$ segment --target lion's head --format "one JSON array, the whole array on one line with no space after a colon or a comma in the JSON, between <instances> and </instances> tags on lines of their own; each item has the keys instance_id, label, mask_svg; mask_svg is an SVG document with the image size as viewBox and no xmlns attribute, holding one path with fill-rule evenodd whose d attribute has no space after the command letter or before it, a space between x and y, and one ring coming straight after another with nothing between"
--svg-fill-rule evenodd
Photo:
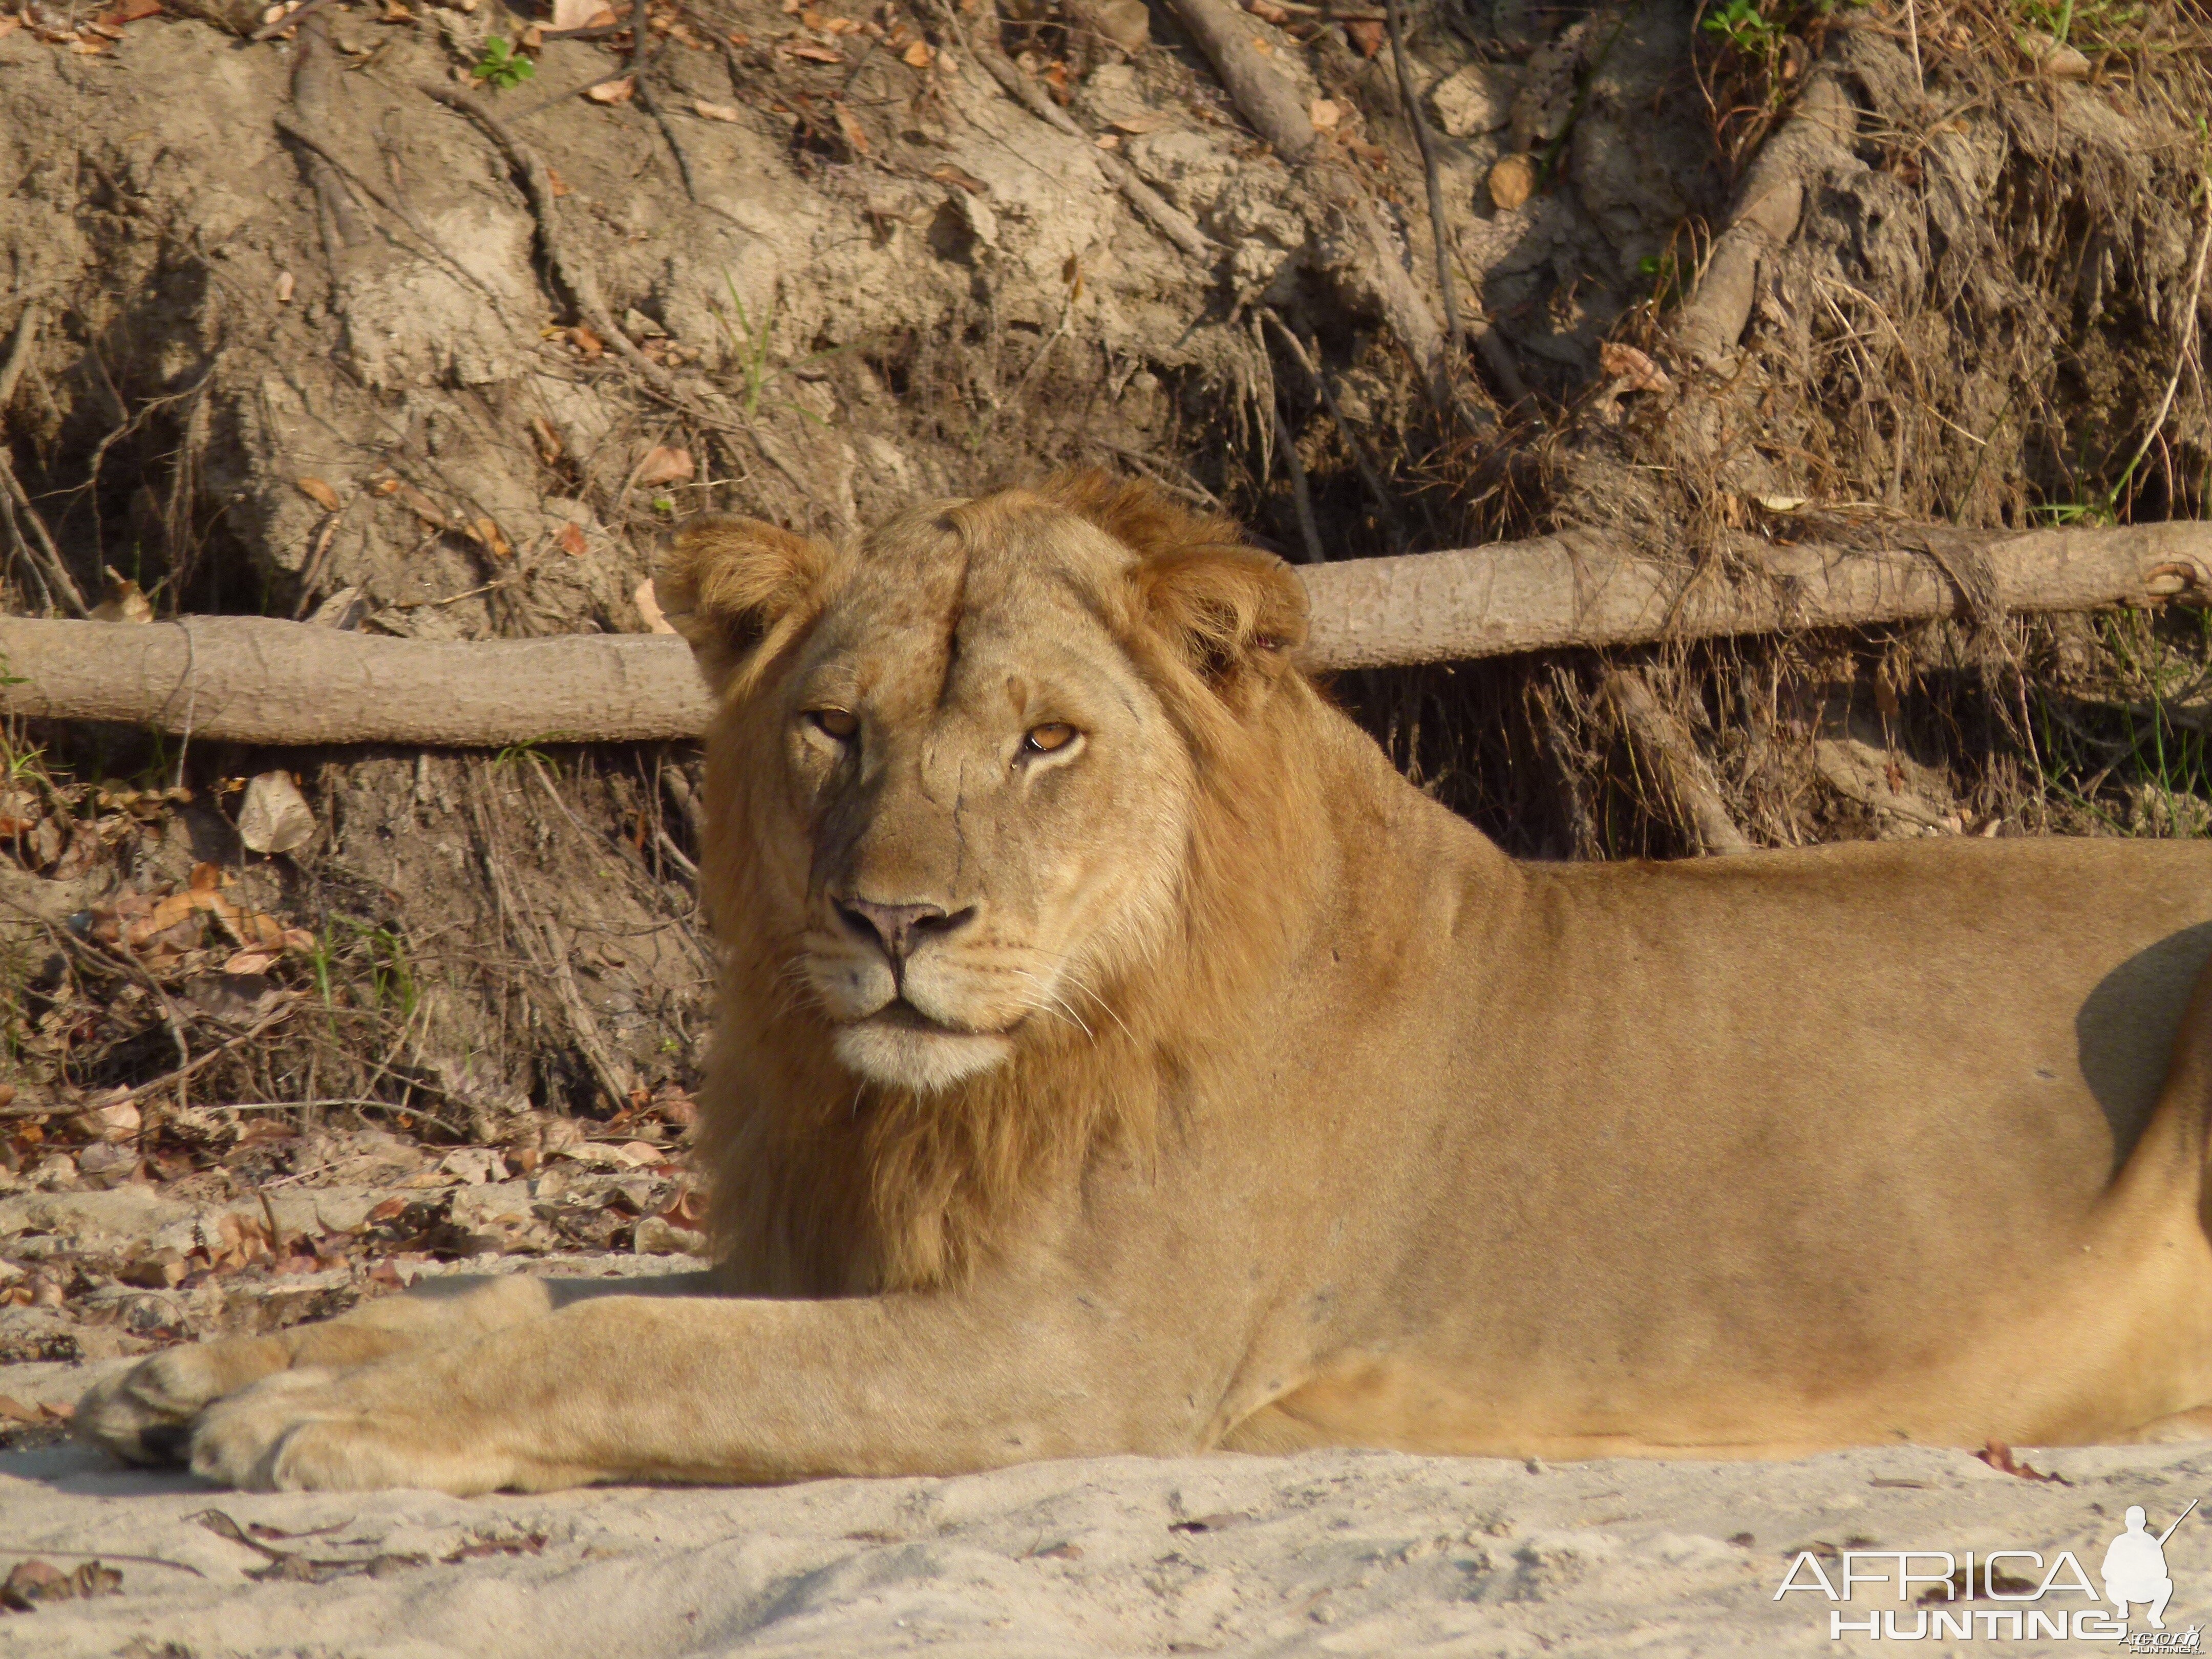
<instances>
[{"instance_id":1,"label":"lion's head","mask_svg":"<svg viewBox=\"0 0 2212 1659\"><path fill-rule=\"evenodd\" d=\"M929 503L842 547L738 519L701 518L680 528L659 582L663 608L691 642L720 710L709 741L708 897L729 957L715 1090L733 1095L740 1139L805 1120L814 1145L845 1107L874 1137L853 1159L869 1165L881 1205L930 1206L904 1189L937 1188L945 1200L1022 1158L1058 1082L1087 1054L1196 1017L1186 964L1236 958L1208 869L1224 861L1265 882L1251 836L1286 780L1267 775L1268 735L1314 696L1289 659L1305 635L1304 590L1279 558L1244 544L1230 522L1185 514L1148 489L1086 474L979 499Z\"/></svg>"},{"instance_id":2,"label":"lion's head","mask_svg":"<svg viewBox=\"0 0 2212 1659\"><path fill-rule=\"evenodd\" d=\"M1207 702L1216 720L1250 715L1304 638L1304 589L1277 558L1240 544L1229 525L1176 514L1147 491L1067 479L1042 489L919 507L842 550L743 520L702 518L677 532L664 601L732 711L718 742L742 754L750 832L734 851L761 866L750 896L787 954L787 969L834 1030L835 1052L858 1079L933 1092L1004 1063L1033 1024L1084 1024L1102 1015L1088 999L1160 953L1176 915L1202 751L1188 726Z\"/></svg>"}]
</instances>

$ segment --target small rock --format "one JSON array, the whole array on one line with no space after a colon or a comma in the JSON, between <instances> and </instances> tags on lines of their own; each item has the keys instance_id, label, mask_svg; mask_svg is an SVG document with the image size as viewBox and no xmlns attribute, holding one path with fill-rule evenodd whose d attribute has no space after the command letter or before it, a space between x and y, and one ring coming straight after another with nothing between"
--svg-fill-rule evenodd
<instances>
[{"instance_id":1,"label":"small rock","mask_svg":"<svg viewBox=\"0 0 2212 1659\"><path fill-rule=\"evenodd\" d=\"M1066 9L1076 29L1090 33L1103 44L1131 56L1150 45L1150 13L1143 0L1073 0Z\"/></svg>"},{"instance_id":2,"label":"small rock","mask_svg":"<svg viewBox=\"0 0 2212 1659\"><path fill-rule=\"evenodd\" d=\"M2043 75L2057 80L2076 80L2087 78L2093 70L2089 59L2077 49L2057 41L2054 37L2039 30L2023 31L2019 43Z\"/></svg>"},{"instance_id":3,"label":"small rock","mask_svg":"<svg viewBox=\"0 0 2212 1659\"><path fill-rule=\"evenodd\" d=\"M1479 63L1469 64L1438 84L1430 95L1439 125L1449 137L1460 137L1502 130L1509 125L1518 81L1514 70L1504 66Z\"/></svg>"},{"instance_id":4,"label":"small rock","mask_svg":"<svg viewBox=\"0 0 2212 1659\"><path fill-rule=\"evenodd\" d=\"M703 1233L677 1226L661 1216L647 1216L636 1222L634 1235L634 1251L639 1255L687 1255L702 1257L708 1254L708 1240Z\"/></svg>"},{"instance_id":5,"label":"small rock","mask_svg":"<svg viewBox=\"0 0 2212 1659\"><path fill-rule=\"evenodd\" d=\"M1509 211L1518 209L1528 200L1534 191L1537 173L1534 159L1525 154L1511 154L1501 159L1490 171L1487 184L1492 198L1498 210Z\"/></svg>"}]
</instances>

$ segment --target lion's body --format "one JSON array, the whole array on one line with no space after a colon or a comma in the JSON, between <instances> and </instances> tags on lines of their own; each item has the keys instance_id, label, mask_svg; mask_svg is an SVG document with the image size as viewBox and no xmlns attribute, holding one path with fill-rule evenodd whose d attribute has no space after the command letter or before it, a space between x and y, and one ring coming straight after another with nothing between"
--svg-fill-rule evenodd
<instances>
[{"instance_id":1,"label":"lion's body","mask_svg":"<svg viewBox=\"0 0 2212 1659\"><path fill-rule=\"evenodd\" d=\"M2212 954L2212 847L2051 841L1917 842L1651 866L1518 864L1414 789L1286 663L1302 615L1288 574L1148 500L1080 483L922 510L842 553L759 528L708 525L680 545L670 597L725 705L710 746L708 894L729 960L704 1109L722 1260L707 1294L580 1296L530 1283L385 1304L295 1334L165 1355L88 1401L90 1430L132 1455L157 1455L189 1431L196 1468L232 1480L289 1485L555 1486L590 1480L947 1472L1050 1455L1345 1444L1512 1455L1771 1455L1850 1443L2075 1441L2170 1431L2212 1403L2212 1255L2199 1215L2212 1082L2212 1006L2191 996Z\"/></svg>"}]
</instances>

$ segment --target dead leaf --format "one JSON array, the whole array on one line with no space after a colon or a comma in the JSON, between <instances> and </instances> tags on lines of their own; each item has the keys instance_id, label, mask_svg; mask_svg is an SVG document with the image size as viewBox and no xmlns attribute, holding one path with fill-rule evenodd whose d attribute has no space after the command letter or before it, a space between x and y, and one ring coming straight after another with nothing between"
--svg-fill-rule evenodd
<instances>
[{"instance_id":1,"label":"dead leaf","mask_svg":"<svg viewBox=\"0 0 2212 1659\"><path fill-rule=\"evenodd\" d=\"M1347 36L1355 48L1363 58L1372 58L1379 52L1385 40L1384 24L1375 21L1362 21L1348 22L1344 26Z\"/></svg>"},{"instance_id":2,"label":"dead leaf","mask_svg":"<svg viewBox=\"0 0 2212 1659\"><path fill-rule=\"evenodd\" d=\"M1672 389L1672 380L1648 355L1633 347L1613 342L1603 342L1599 346L1600 366L1606 374L1625 383L1620 389L1626 392L1662 392Z\"/></svg>"},{"instance_id":3,"label":"dead leaf","mask_svg":"<svg viewBox=\"0 0 2212 1659\"><path fill-rule=\"evenodd\" d=\"M290 270L285 270L279 273L275 284L275 297L279 304L289 303L295 292L295 277Z\"/></svg>"},{"instance_id":4,"label":"dead leaf","mask_svg":"<svg viewBox=\"0 0 2212 1659\"><path fill-rule=\"evenodd\" d=\"M702 118L713 121L734 124L740 120L741 112L733 106L714 103L703 99L694 99L693 103L695 112Z\"/></svg>"},{"instance_id":5,"label":"dead leaf","mask_svg":"<svg viewBox=\"0 0 2212 1659\"><path fill-rule=\"evenodd\" d=\"M1334 100L1327 99L1316 99L1310 105L1309 115L1311 124L1319 131L1326 132L1334 130L1340 122L1342 111Z\"/></svg>"},{"instance_id":6,"label":"dead leaf","mask_svg":"<svg viewBox=\"0 0 2212 1659\"><path fill-rule=\"evenodd\" d=\"M575 557L585 557L588 552L588 542L584 532L580 525L571 522L563 525L556 536L556 542L564 551Z\"/></svg>"},{"instance_id":7,"label":"dead leaf","mask_svg":"<svg viewBox=\"0 0 2212 1659\"><path fill-rule=\"evenodd\" d=\"M633 97L635 88L635 76L625 76L619 79L594 85L586 89L585 95L589 100L603 105L617 105L628 102Z\"/></svg>"},{"instance_id":8,"label":"dead leaf","mask_svg":"<svg viewBox=\"0 0 2212 1659\"><path fill-rule=\"evenodd\" d=\"M451 517L446 510L425 494L412 486L393 480L391 488L386 493L396 495L398 500L426 524L442 530L451 527Z\"/></svg>"},{"instance_id":9,"label":"dead leaf","mask_svg":"<svg viewBox=\"0 0 2212 1659\"><path fill-rule=\"evenodd\" d=\"M0 1418L27 1423L35 1423L42 1420L40 1413L9 1395L0 1395Z\"/></svg>"},{"instance_id":10,"label":"dead leaf","mask_svg":"<svg viewBox=\"0 0 2212 1659\"><path fill-rule=\"evenodd\" d=\"M279 958L281 953L258 947L239 950L222 963L221 970L225 975L255 976L264 975Z\"/></svg>"},{"instance_id":11,"label":"dead leaf","mask_svg":"<svg viewBox=\"0 0 2212 1659\"><path fill-rule=\"evenodd\" d=\"M784 42L780 49L787 58L826 64L841 64L845 62L844 54L832 47L804 39Z\"/></svg>"},{"instance_id":12,"label":"dead leaf","mask_svg":"<svg viewBox=\"0 0 2212 1659\"><path fill-rule=\"evenodd\" d=\"M154 609L135 580L126 578L111 566L105 568L106 585L102 601L89 612L90 619L109 623L149 623L154 620Z\"/></svg>"},{"instance_id":13,"label":"dead leaf","mask_svg":"<svg viewBox=\"0 0 2212 1659\"><path fill-rule=\"evenodd\" d=\"M871 146L867 135L844 102L841 100L833 102L832 106L834 115L841 133L855 154L864 155L870 153Z\"/></svg>"},{"instance_id":14,"label":"dead leaf","mask_svg":"<svg viewBox=\"0 0 2212 1659\"><path fill-rule=\"evenodd\" d=\"M112 1105L93 1108L73 1115L69 1121L70 1127L77 1134L92 1140L118 1143L133 1139L139 1133L143 1121L139 1108L127 1100Z\"/></svg>"},{"instance_id":15,"label":"dead leaf","mask_svg":"<svg viewBox=\"0 0 2212 1659\"><path fill-rule=\"evenodd\" d=\"M100 55L112 51L112 45L111 41L95 37L88 40L80 37L69 41L70 50L79 55ZM0 1589L0 1601L4 1601L4 1589Z\"/></svg>"},{"instance_id":16,"label":"dead leaf","mask_svg":"<svg viewBox=\"0 0 2212 1659\"><path fill-rule=\"evenodd\" d=\"M549 466L557 464L564 456L565 446L557 430L544 416L532 416L529 422L529 428L541 459Z\"/></svg>"},{"instance_id":17,"label":"dead leaf","mask_svg":"<svg viewBox=\"0 0 2212 1659\"><path fill-rule=\"evenodd\" d=\"M571 343L588 361L596 361L605 351L605 343L592 330L580 324L569 329L568 334Z\"/></svg>"},{"instance_id":18,"label":"dead leaf","mask_svg":"<svg viewBox=\"0 0 2212 1659\"><path fill-rule=\"evenodd\" d=\"M1501 210L1513 210L1523 205L1534 192L1537 173L1534 161L1525 154L1512 154L1503 158L1491 168L1487 185L1494 204Z\"/></svg>"},{"instance_id":19,"label":"dead leaf","mask_svg":"<svg viewBox=\"0 0 2212 1659\"><path fill-rule=\"evenodd\" d=\"M3 39L9 33L21 26L22 20L19 15L0 16L0 39Z\"/></svg>"},{"instance_id":20,"label":"dead leaf","mask_svg":"<svg viewBox=\"0 0 2212 1659\"><path fill-rule=\"evenodd\" d=\"M668 623L659 606L653 580L649 578L639 585L634 593L634 600L650 632L673 635L678 631Z\"/></svg>"},{"instance_id":21,"label":"dead leaf","mask_svg":"<svg viewBox=\"0 0 2212 1659\"><path fill-rule=\"evenodd\" d=\"M512 547L494 520L488 517L478 517L471 520L465 528L466 534L496 558L507 559L512 557Z\"/></svg>"},{"instance_id":22,"label":"dead leaf","mask_svg":"<svg viewBox=\"0 0 2212 1659\"><path fill-rule=\"evenodd\" d=\"M296 487L326 512L336 513L341 509L342 502L335 489L325 481L315 477L302 477L295 480Z\"/></svg>"},{"instance_id":23,"label":"dead leaf","mask_svg":"<svg viewBox=\"0 0 2212 1659\"><path fill-rule=\"evenodd\" d=\"M933 50L926 41L917 40L907 46L902 55L902 60L910 67L922 69L929 66L934 56Z\"/></svg>"},{"instance_id":24,"label":"dead leaf","mask_svg":"<svg viewBox=\"0 0 2212 1659\"><path fill-rule=\"evenodd\" d=\"M957 185L969 193L980 196L988 193L988 186L981 179L956 165L947 162L932 169L930 176L933 181Z\"/></svg>"},{"instance_id":25,"label":"dead leaf","mask_svg":"<svg viewBox=\"0 0 2212 1659\"><path fill-rule=\"evenodd\" d=\"M1141 112L1114 118L1111 124L1120 132L1133 136L1148 133L1168 125L1168 118L1165 115L1152 112Z\"/></svg>"},{"instance_id":26,"label":"dead leaf","mask_svg":"<svg viewBox=\"0 0 2212 1659\"><path fill-rule=\"evenodd\" d=\"M1984 1449L1975 1454L1977 1458L2002 1473L2028 1480L2068 1484L2060 1474L2035 1470L2033 1467L2017 1460L2012 1449L2007 1443L1992 1439L1986 1442Z\"/></svg>"},{"instance_id":27,"label":"dead leaf","mask_svg":"<svg viewBox=\"0 0 2212 1659\"><path fill-rule=\"evenodd\" d=\"M553 0L550 27L556 33L590 27L592 16L605 9L602 0Z\"/></svg>"},{"instance_id":28,"label":"dead leaf","mask_svg":"<svg viewBox=\"0 0 2212 1659\"><path fill-rule=\"evenodd\" d=\"M695 476L695 465L689 449L663 446L649 450L640 463L633 479L635 487L647 488L667 483L688 482Z\"/></svg>"},{"instance_id":29,"label":"dead leaf","mask_svg":"<svg viewBox=\"0 0 2212 1659\"><path fill-rule=\"evenodd\" d=\"M571 188L549 163L546 169L550 190L552 196L556 199L565 197L571 193Z\"/></svg>"},{"instance_id":30,"label":"dead leaf","mask_svg":"<svg viewBox=\"0 0 2212 1659\"><path fill-rule=\"evenodd\" d=\"M1111 150L1118 149L1121 142L1121 136L1111 132L1099 135L1094 141L1095 147L1106 150Z\"/></svg>"},{"instance_id":31,"label":"dead leaf","mask_svg":"<svg viewBox=\"0 0 2212 1659\"><path fill-rule=\"evenodd\" d=\"M311 841L317 829L313 814L288 772L274 770L256 776L248 783L240 811L238 828L242 842L252 850L264 854L291 853Z\"/></svg>"}]
</instances>

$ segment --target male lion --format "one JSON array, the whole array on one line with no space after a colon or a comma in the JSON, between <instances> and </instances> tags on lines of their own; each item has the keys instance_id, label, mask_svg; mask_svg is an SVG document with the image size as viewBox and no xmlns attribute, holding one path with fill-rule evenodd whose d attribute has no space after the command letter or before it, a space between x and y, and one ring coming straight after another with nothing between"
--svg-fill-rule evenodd
<instances>
[{"instance_id":1,"label":"male lion","mask_svg":"<svg viewBox=\"0 0 2212 1659\"><path fill-rule=\"evenodd\" d=\"M1517 863L1409 785L1300 672L1304 590L1284 564L1141 488L1089 476L910 511L854 545L833 547L757 523L701 518L679 531L661 586L714 694L705 886L727 961L703 1119L720 1267L654 1285L502 1279L374 1303L331 1322L166 1352L89 1395L79 1419L116 1451L252 1487L529 1489L631 1479L742 1482L966 1471L1042 1457L1355 1445L1479 1455L1775 1456L1856 1443L2051 1443L2187 1431L2212 1398L2212 1256L2200 1207L2212 1083L2200 969L2212 952L2212 848L2050 839L1863 844L1672 865Z\"/></svg>"}]
</instances>

